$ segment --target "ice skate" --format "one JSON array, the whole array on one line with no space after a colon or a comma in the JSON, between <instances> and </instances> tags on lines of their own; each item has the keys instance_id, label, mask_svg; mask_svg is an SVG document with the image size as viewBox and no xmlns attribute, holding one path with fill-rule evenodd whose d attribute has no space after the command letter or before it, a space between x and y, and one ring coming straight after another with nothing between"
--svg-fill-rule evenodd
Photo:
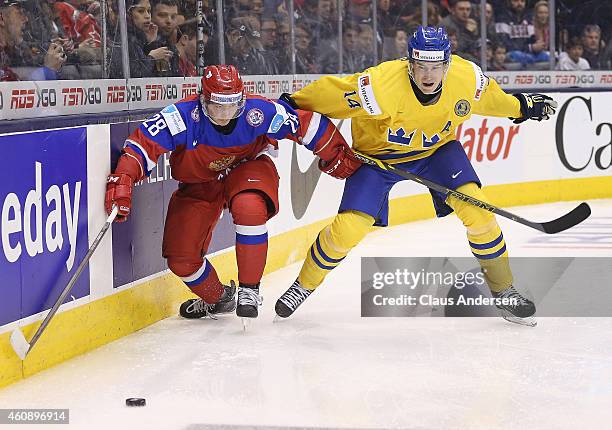
<instances>
[{"instance_id":1,"label":"ice skate","mask_svg":"<svg viewBox=\"0 0 612 430\"><path fill-rule=\"evenodd\" d=\"M189 299L180 306L180 315L185 318L192 319L204 318L209 317L213 319L216 319L215 315L233 312L236 308L236 299L235 301L236 287L234 281L231 281L229 286L224 286L224 291L219 301L214 304L209 304L200 298L194 299Z\"/></svg>"},{"instance_id":2,"label":"ice skate","mask_svg":"<svg viewBox=\"0 0 612 430\"><path fill-rule=\"evenodd\" d=\"M263 303L263 299L259 294L259 284L253 285L240 284L238 291L238 303L236 309L237 316L241 317L243 328L246 332L248 325L248 320L258 317L258 307Z\"/></svg>"},{"instance_id":3,"label":"ice skate","mask_svg":"<svg viewBox=\"0 0 612 430\"><path fill-rule=\"evenodd\" d=\"M536 308L534 303L522 295L512 286L498 293L493 292L494 298L507 299L512 302L508 304L496 304L496 306L500 311L502 317L507 321L519 324L533 327L537 325L535 317Z\"/></svg>"},{"instance_id":4,"label":"ice skate","mask_svg":"<svg viewBox=\"0 0 612 430\"><path fill-rule=\"evenodd\" d=\"M295 311L306 299L314 290L307 289L301 286L300 282L297 279L286 292L282 294L280 298L276 301L275 309L277 316L274 321L277 321L279 316L281 318L287 318L292 315Z\"/></svg>"}]
</instances>

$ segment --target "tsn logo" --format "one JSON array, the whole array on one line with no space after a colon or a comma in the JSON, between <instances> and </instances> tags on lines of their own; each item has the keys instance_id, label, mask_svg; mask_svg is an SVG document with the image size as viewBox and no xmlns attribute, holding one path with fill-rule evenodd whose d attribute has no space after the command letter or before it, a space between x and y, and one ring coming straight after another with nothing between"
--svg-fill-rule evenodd
<instances>
[{"instance_id":1,"label":"tsn logo","mask_svg":"<svg viewBox=\"0 0 612 430\"><path fill-rule=\"evenodd\" d=\"M167 100L170 99L174 100L178 100L178 89L177 85L148 84L145 87L147 101Z\"/></svg>"},{"instance_id":2,"label":"tsn logo","mask_svg":"<svg viewBox=\"0 0 612 430\"><path fill-rule=\"evenodd\" d=\"M70 88L62 88L63 102L63 106L79 106L101 104L102 102L102 92L99 87L89 88L74 87Z\"/></svg>"}]
</instances>

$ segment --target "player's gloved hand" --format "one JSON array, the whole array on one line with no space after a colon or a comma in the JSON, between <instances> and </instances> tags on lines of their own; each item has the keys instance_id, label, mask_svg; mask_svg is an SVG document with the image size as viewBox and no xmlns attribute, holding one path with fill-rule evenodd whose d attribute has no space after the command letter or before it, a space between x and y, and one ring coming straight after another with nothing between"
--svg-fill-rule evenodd
<instances>
[{"instance_id":1,"label":"player's gloved hand","mask_svg":"<svg viewBox=\"0 0 612 430\"><path fill-rule=\"evenodd\" d=\"M513 94L520 102L522 117L520 118L512 118L514 123L518 124L530 119L539 121L544 120L548 120L551 116L555 114L558 105L557 102L550 97L543 94L535 94L518 93Z\"/></svg>"},{"instance_id":2,"label":"player's gloved hand","mask_svg":"<svg viewBox=\"0 0 612 430\"><path fill-rule=\"evenodd\" d=\"M319 169L330 176L340 179L345 179L350 176L361 166L362 162L356 158L352 150L338 130L333 135L330 141L323 145L321 148L315 147L314 154L320 157L318 165Z\"/></svg>"},{"instance_id":3,"label":"player's gloved hand","mask_svg":"<svg viewBox=\"0 0 612 430\"><path fill-rule=\"evenodd\" d=\"M105 208L108 214L110 214L114 205L116 205L118 209L116 220L118 222L125 222L130 213L133 183L133 179L127 174L121 173L119 174L110 174L107 179L107 182L105 198Z\"/></svg>"},{"instance_id":4,"label":"player's gloved hand","mask_svg":"<svg viewBox=\"0 0 612 430\"><path fill-rule=\"evenodd\" d=\"M279 96L279 100L284 102L294 109L299 109L299 107L295 101L293 99L289 93L282 93L280 97Z\"/></svg>"}]
</instances>

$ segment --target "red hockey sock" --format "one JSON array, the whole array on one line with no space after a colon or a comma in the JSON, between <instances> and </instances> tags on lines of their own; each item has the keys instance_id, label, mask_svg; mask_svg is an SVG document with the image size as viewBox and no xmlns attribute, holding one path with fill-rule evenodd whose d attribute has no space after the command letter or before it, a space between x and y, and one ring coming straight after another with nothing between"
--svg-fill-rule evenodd
<instances>
[{"instance_id":1,"label":"red hockey sock","mask_svg":"<svg viewBox=\"0 0 612 430\"><path fill-rule=\"evenodd\" d=\"M236 228L236 251L239 283L255 285L260 282L266 264L268 243L267 229L265 224L268 218L268 213L265 198L259 193L246 191L238 194L232 199L230 210L232 214Z\"/></svg>"},{"instance_id":2,"label":"red hockey sock","mask_svg":"<svg viewBox=\"0 0 612 430\"><path fill-rule=\"evenodd\" d=\"M169 259L168 265L172 272L179 276L188 287L198 296L208 304L212 304L217 303L223 294L224 288L218 278L216 271L212 265L205 259L199 264L181 262L177 262Z\"/></svg>"}]
</instances>

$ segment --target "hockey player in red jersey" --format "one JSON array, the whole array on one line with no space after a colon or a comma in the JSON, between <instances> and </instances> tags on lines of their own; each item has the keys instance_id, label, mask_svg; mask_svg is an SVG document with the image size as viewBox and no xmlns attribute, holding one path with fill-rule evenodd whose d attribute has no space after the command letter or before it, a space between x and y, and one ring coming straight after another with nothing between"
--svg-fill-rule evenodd
<instances>
[{"instance_id":1,"label":"hockey player in red jersey","mask_svg":"<svg viewBox=\"0 0 612 430\"><path fill-rule=\"evenodd\" d=\"M132 185L150 173L161 154L172 150L170 160L172 176L180 182L170 201L165 225L162 252L170 268L199 298L189 300L181 305L180 314L187 318L197 318L235 311L241 317L257 317L260 301L259 286L267 258L267 235L266 222L278 212L278 173L269 155L277 148L277 140L287 138L302 144L320 157L319 166L321 170L337 178L346 178L360 166L348 145L331 121L317 113L295 110L283 102L246 94L242 81L235 67L229 64L205 67L201 93L177 102L146 121L128 137L115 170L108 178L105 205L109 214L115 204L118 208L118 221L124 221L130 213ZM237 306L235 299L236 287L222 285L213 266L205 258L214 228L223 208L228 206L236 228L236 251L239 285Z\"/></svg>"}]
</instances>

